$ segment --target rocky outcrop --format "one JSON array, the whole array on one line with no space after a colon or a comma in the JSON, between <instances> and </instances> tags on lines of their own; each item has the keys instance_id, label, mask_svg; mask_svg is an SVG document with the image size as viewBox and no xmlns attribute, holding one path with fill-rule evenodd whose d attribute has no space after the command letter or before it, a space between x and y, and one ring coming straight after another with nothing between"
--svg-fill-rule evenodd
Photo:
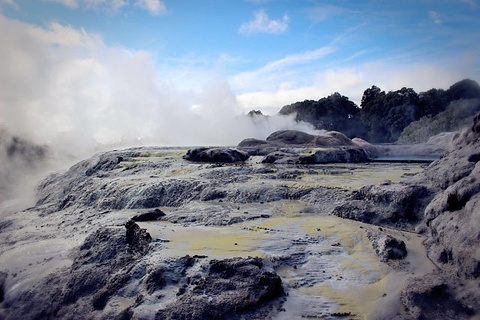
<instances>
[{"instance_id":1,"label":"rocky outcrop","mask_svg":"<svg viewBox=\"0 0 480 320\"><path fill-rule=\"evenodd\" d=\"M3 302L4 298L4 290L5 284L7 277L7 273L4 272L0 272L0 303Z\"/></svg>"},{"instance_id":2,"label":"rocky outcrop","mask_svg":"<svg viewBox=\"0 0 480 320\"><path fill-rule=\"evenodd\" d=\"M404 184L392 184L388 182L381 185L375 186L366 186L357 191L354 191L350 197L344 204L335 208L333 213L340 217L380 225L384 224L389 225L394 225L412 228L411 224L420 221L423 217L423 212L432 196L430 190L424 186Z\"/></svg>"},{"instance_id":3,"label":"rocky outcrop","mask_svg":"<svg viewBox=\"0 0 480 320\"><path fill-rule=\"evenodd\" d=\"M163 211L157 208L151 211L146 211L148 212L141 213L132 217L132 220L135 221L139 222L144 221L151 221L158 220L166 215Z\"/></svg>"},{"instance_id":4,"label":"rocky outcrop","mask_svg":"<svg viewBox=\"0 0 480 320\"><path fill-rule=\"evenodd\" d=\"M423 277L415 277L408 279L406 284L401 294L401 301L408 314L404 317L397 317L400 319L449 319L453 320L460 319L472 319L475 313L470 304L468 303L475 302L468 299L459 300L455 291L455 285L448 279L443 274L434 272Z\"/></svg>"},{"instance_id":5,"label":"rocky outcrop","mask_svg":"<svg viewBox=\"0 0 480 320\"><path fill-rule=\"evenodd\" d=\"M381 258L381 261L386 262L390 260L399 260L404 259L407 255L406 245L405 245L404 241L399 240L394 237L390 235L386 235L373 240L373 246L377 255Z\"/></svg>"},{"instance_id":6,"label":"rocky outcrop","mask_svg":"<svg viewBox=\"0 0 480 320\"><path fill-rule=\"evenodd\" d=\"M240 151L236 149L226 148L200 148L188 150L187 154L183 158L190 161L199 162L215 162L226 163L241 162L246 160L250 157L244 152Z\"/></svg>"},{"instance_id":7,"label":"rocky outcrop","mask_svg":"<svg viewBox=\"0 0 480 320\"><path fill-rule=\"evenodd\" d=\"M339 163L352 163L367 162L369 161L369 157L366 151L361 148L357 147L340 147L338 148L325 148L314 150L313 154L306 156L300 156L298 161L302 164L316 164Z\"/></svg>"},{"instance_id":8,"label":"rocky outcrop","mask_svg":"<svg viewBox=\"0 0 480 320\"><path fill-rule=\"evenodd\" d=\"M343 134L335 131L324 132L320 135L314 135L299 131L291 130L283 130L272 133L266 140L248 139L242 141L238 146L240 148L251 155L263 155L262 163L291 164L315 164L338 163L366 162L373 156L377 156L376 148L364 140L358 139L354 142ZM313 148L313 150L306 150L310 153L305 154L305 148Z\"/></svg>"},{"instance_id":9,"label":"rocky outcrop","mask_svg":"<svg viewBox=\"0 0 480 320\"><path fill-rule=\"evenodd\" d=\"M265 141L251 138L243 140L238 146L242 148L262 146L281 147L290 146L317 147L355 146L355 144L348 137L341 133L334 131L323 131L321 135L314 135L300 131L292 130L280 130L271 134Z\"/></svg>"},{"instance_id":10,"label":"rocky outcrop","mask_svg":"<svg viewBox=\"0 0 480 320\"><path fill-rule=\"evenodd\" d=\"M428 236L424 243L427 248L429 258L436 263L439 268L437 272L421 279L409 280L402 294L403 303L408 309L408 319L434 318L451 319L465 319L480 312L480 294L478 290L478 279L480 275L480 252L477 248L480 230L480 158L478 150L480 150L480 114L475 117L472 127L455 135L453 142L455 149L426 168L424 172L405 183L365 187L354 193L346 203L334 209L334 214L343 217L376 224L394 224L403 228L415 229ZM475 290L470 290L468 295L462 294L466 289L476 285Z\"/></svg>"},{"instance_id":11,"label":"rocky outcrop","mask_svg":"<svg viewBox=\"0 0 480 320\"><path fill-rule=\"evenodd\" d=\"M73 252L73 263L71 267L62 269L54 274L49 275L45 279L30 290L18 300L14 302L6 301L10 319L47 319L58 318L67 319L90 318L96 313L104 309L110 297L117 292L134 278L134 268L148 251L151 239L150 235L133 222L129 221L123 230L116 228L101 228L87 237L82 245Z\"/></svg>"},{"instance_id":12,"label":"rocky outcrop","mask_svg":"<svg viewBox=\"0 0 480 320\"><path fill-rule=\"evenodd\" d=\"M283 296L284 294L280 277L275 273L265 268L262 260L258 258L233 258L224 260L212 260L208 267L208 271L206 275L197 274L190 277L189 283L181 288L177 294L181 297L172 304L168 305L156 314L156 319L240 319L242 314L254 308L257 309L264 302Z\"/></svg>"}]
</instances>

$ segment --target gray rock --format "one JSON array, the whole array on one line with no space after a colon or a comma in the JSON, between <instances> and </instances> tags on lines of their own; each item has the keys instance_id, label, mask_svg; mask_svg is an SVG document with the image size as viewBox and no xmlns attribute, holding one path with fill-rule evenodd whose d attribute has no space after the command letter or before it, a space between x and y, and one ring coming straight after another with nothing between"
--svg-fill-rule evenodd
<instances>
[{"instance_id":1,"label":"gray rock","mask_svg":"<svg viewBox=\"0 0 480 320\"><path fill-rule=\"evenodd\" d=\"M309 145L313 144L315 140L315 136L304 132L292 130L280 130L282 131L277 131L268 136L266 140L267 142L280 144L293 145Z\"/></svg>"},{"instance_id":2,"label":"gray rock","mask_svg":"<svg viewBox=\"0 0 480 320\"><path fill-rule=\"evenodd\" d=\"M166 214L161 210L157 208L157 209L143 213L137 215L132 218L133 221L141 222L142 221L152 221L157 220L165 216Z\"/></svg>"},{"instance_id":3,"label":"gray rock","mask_svg":"<svg viewBox=\"0 0 480 320\"><path fill-rule=\"evenodd\" d=\"M407 312L405 319L471 319L475 311L465 303L458 300L452 286L446 278L446 275L439 273L432 273L422 277L413 277L408 279L404 288L401 294L401 301Z\"/></svg>"},{"instance_id":4,"label":"gray rock","mask_svg":"<svg viewBox=\"0 0 480 320\"><path fill-rule=\"evenodd\" d=\"M156 314L156 319L240 319L242 315L250 310L260 308L263 303L282 297L284 293L280 277L276 273L265 268L262 260L258 258L234 258L223 260L211 260L207 275L200 275L192 276L190 282L179 291L180 298L172 304L168 305Z\"/></svg>"},{"instance_id":5,"label":"gray rock","mask_svg":"<svg viewBox=\"0 0 480 320\"><path fill-rule=\"evenodd\" d=\"M287 152L276 151L276 152L269 153L259 162L269 164L267 163L274 164L272 163L279 164L294 164L299 163L299 158L298 154L287 153Z\"/></svg>"},{"instance_id":6,"label":"gray rock","mask_svg":"<svg viewBox=\"0 0 480 320\"><path fill-rule=\"evenodd\" d=\"M376 254L380 257L382 261L386 262L390 260L400 260L404 259L407 255L406 245L405 245L404 241L399 240L389 235L384 236L380 237L373 242L373 244Z\"/></svg>"},{"instance_id":7,"label":"gray rock","mask_svg":"<svg viewBox=\"0 0 480 320\"><path fill-rule=\"evenodd\" d=\"M299 156L299 163L306 164L316 164L339 163L352 163L365 162L369 161L368 154L362 148L356 147L341 147L337 148L326 148L315 150L314 154L306 156Z\"/></svg>"},{"instance_id":8,"label":"gray rock","mask_svg":"<svg viewBox=\"0 0 480 320\"><path fill-rule=\"evenodd\" d=\"M427 188L423 186L403 184L388 184L376 186L367 186L363 187L358 191L354 191L350 198L343 204L335 208L332 213L340 217L375 224L385 224L389 225L396 224L402 224L408 228L410 223L414 223L420 221L423 217L423 212L432 197L431 191Z\"/></svg>"},{"instance_id":9,"label":"gray rock","mask_svg":"<svg viewBox=\"0 0 480 320\"><path fill-rule=\"evenodd\" d=\"M4 272L0 272L0 303L3 302L4 298L4 289L6 280L8 275Z\"/></svg>"},{"instance_id":10,"label":"gray rock","mask_svg":"<svg viewBox=\"0 0 480 320\"><path fill-rule=\"evenodd\" d=\"M183 158L190 161L201 162L215 162L226 163L241 162L246 160L250 157L244 152L236 149L226 148L200 148L188 150L186 155Z\"/></svg>"}]
</instances>

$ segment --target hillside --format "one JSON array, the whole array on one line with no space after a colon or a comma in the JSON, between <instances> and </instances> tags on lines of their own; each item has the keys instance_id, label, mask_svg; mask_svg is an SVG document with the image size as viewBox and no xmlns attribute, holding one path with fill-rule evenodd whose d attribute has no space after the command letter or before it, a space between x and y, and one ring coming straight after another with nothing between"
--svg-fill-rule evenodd
<instances>
[{"instance_id":1,"label":"hillside","mask_svg":"<svg viewBox=\"0 0 480 320\"><path fill-rule=\"evenodd\" d=\"M476 81L466 79L453 84L448 90L432 89L417 94L414 89L405 87L399 90L386 92L374 85L364 91L360 107L338 92L317 101L307 100L282 107L279 113L283 115L296 114L296 120L310 123L317 129L333 130L342 132L351 138L359 137L375 143L395 142L406 128L412 123L423 118L423 123L449 109L446 115L455 118L449 119L460 125L471 121L470 117L479 109L478 104L470 108L468 112L462 111L466 103L471 104L471 99L480 99L480 87ZM441 126L452 130L458 130L459 125L452 126ZM432 135L438 133L436 129L432 129ZM415 130L415 126L407 130Z\"/></svg>"}]
</instances>

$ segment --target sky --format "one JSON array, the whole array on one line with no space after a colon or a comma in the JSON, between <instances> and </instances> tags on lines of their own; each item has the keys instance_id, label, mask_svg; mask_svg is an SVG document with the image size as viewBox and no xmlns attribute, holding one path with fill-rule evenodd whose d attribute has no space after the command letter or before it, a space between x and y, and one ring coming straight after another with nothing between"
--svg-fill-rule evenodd
<instances>
[{"instance_id":1,"label":"sky","mask_svg":"<svg viewBox=\"0 0 480 320\"><path fill-rule=\"evenodd\" d=\"M0 0L0 125L15 133L49 143L53 141L80 148L90 141L110 143L132 139L168 144L233 143L247 134L261 138L269 132L258 124L244 123L237 117L255 108L273 116L284 105L307 99L317 100L335 92L345 95L358 104L365 89L375 85L386 91L410 86L419 92L435 87L446 89L455 82L467 78L480 81L480 0L336 0L43 0ZM284 119L273 119L273 128L294 125Z\"/></svg>"}]
</instances>

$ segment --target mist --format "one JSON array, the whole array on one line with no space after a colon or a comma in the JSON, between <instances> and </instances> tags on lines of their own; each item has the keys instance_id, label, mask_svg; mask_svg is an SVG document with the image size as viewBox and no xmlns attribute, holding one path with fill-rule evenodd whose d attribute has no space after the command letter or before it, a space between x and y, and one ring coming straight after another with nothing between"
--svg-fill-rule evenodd
<instances>
[{"instance_id":1,"label":"mist","mask_svg":"<svg viewBox=\"0 0 480 320\"><path fill-rule=\"evenodd\" d=\"M309 132L313 130L309 125L296 123L292 117L278 116L249 118L238 103L226 80L212 75L205 75L206 81L190 88L178 88L170 79L168 74L161 74L158 70L153 54L146 51L132 51L120 46L107 46L100 35L76 29L53 22L45 27L39 27L6 18L0 12L0 64L0 127L4 132L4 136L19 138L38 146L45 146L48 150L48 157L32 161L6 156L7 139L3 141L0 168L3 196L25 182L35 180L33 172L54 170L87 157L96 152L116 148L145 145L175 146L216 145L237 145L242 139L250 137L264 139L272 132L281 129L294 128Z\"/></svg>"},{"instance_id":2,"label":"mist","mask_svg":"<svg viewBox=\"0 0 480 320\"><path fill-rule=\"evenodd\" d=\"M37 27L22 23L0 16L0 38L3 48L0 52L0 60L3 65L0 72L0 99L1 125L11 133L28 139L38 144L47 144L53 148L74 153L80 153L104 146L151 144L170 145L234 145L246 137L264 138L266 134L276 129L295 126L293 119L276 117L260 122L240 117L245 112L239 106L227 82L219 77L206 83L199 83L197 87L180 90L175 88L168 76L157 73L153 55L145 51L132 51L120 46L107 46L99 35L54 23L44 28Z\"/></svg>"}]
</instances>

